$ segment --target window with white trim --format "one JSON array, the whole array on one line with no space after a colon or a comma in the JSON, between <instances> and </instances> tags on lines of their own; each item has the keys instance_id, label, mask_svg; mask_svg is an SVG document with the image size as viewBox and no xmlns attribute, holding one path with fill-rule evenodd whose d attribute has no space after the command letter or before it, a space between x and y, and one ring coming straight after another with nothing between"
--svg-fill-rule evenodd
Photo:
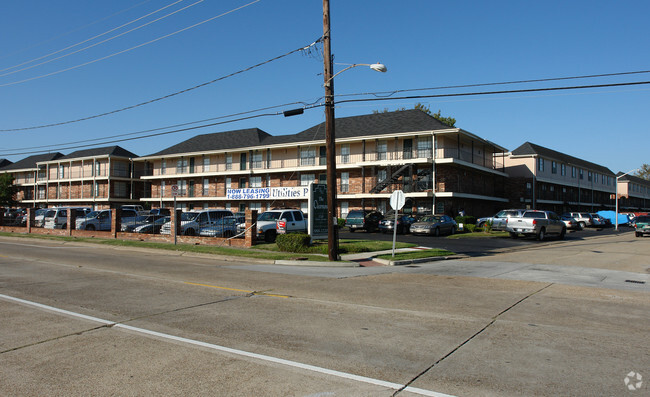
<instances>
[{"instance_id":1,"label":"window with white trim","mask_svg":"<svg viewBox=\"0 0 650 397\"><path fill-rule=\"evenodd\" d=\"M387 141L383 140L385 141L378 141L377 144L377 159L380 160L386 160L387 158Z\"/></svg>"},{"instance_id":2,"label":"window with white trim","mask_svg":"<svg viewBox=\"0 0 650 397\"><path fill-rule=\"evenodd\" d=\"M341 193L348 193L349 191L349 172L342 172L341 174L340 189Z\"/></svg>"},{"instance_id":3,"label":"window with white trim","mask_svg":"<svg viewBox=\"0 0 650 397\"><path fill-rule=\"evenodd\" d=\"M249 183L251 188L261 188L262 186L262 177L260 176L249 177Z\"/></svg>"},{"instance_id":4,"label":"window with white trim","mask_svg":"<svg viewBox=\"0 0 650 397\"><path fill-rule=\"evenodd\" d=\"M316 152L315 148L302 148L300 152L300 165L302 166L306 166L315 165L315 160Z\"/></svg>"},{"instance_id":5,"label":"window with white trim","mask_svg":"<svg viewBox=\"0 0 650 397\"><path fill-rule=\"evenodd\" d=\"M315 181L315 174L301 174L300 186L308 186L309 184L310 183Z\"/></svg>"},{"instance_id":6,"label":"window with white trim","mask_svg":"<svg viewBox=\"0 0 650 397\"><path fill-rule=\"evenodd\" d=\"M349 163L350 161L350 145L348 144L342 144L341 147L341 162L344 163Z\"/></svg>"},{"instance_id":7,"label":"window with white trim","mask_svg":"<svg viewBox=\"0 0 650 397\"><path fill-rule=\"evenodd\" d=\"M204 177L203 182L202 196L209 196L209 186L210 188L209 179Z\"/></svg>"}]
</instances>

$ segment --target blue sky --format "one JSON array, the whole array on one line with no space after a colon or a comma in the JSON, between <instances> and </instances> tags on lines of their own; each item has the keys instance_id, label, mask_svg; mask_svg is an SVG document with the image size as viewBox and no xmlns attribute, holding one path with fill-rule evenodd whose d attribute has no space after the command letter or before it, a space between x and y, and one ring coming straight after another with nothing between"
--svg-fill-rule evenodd
<instances>
[{"instance_id":1,"label":"blue sky","mask_svg":"<svg viewBox=\"0 0 650 397\"><path fill-rule=\"evenodd\" d=\"M66 55L198 2L194 0L143 1L23 0L3 4L0 20L0 130L8 130L70 121L112 111L158 98L228 75L312 43L322 35L322 2L318 0L262 0L187 30L145 45L140 45L249 4L254 0L206 0L137 30L71 55ZM336 95L437 87L650 70L650 23L650 1L556 1L534 2L510 1L457 1L331 0L332 50L337 63L385 63L389 72L381 74L362 67L344 72L335 79ZM624 172L650 162L647 155L650 85L519 94L342 103L336 107L336 117L360 115L383 109L412 108L417 101L457 119L457 126L512 150L528 141ZM198 121L292 102L319 103L323 94L322 57L298 52L254 69L192 91L137 108L81 122L30 130L0 132L0 157L16 161L29 155L14 153L58 151L68 153L78 149L61 149L58 145ZM292 134L324 121L323 109L317 106L296 117L267 116L197 130L117 143L139 155L148 155L197 134L256 127L273 135ZM650 81L650 73L626 76L397 93L392 96L419 95ZM78 46L47 56L170 5L165 10ZM264 112L271 113L301 106L289 105ZM62 58L35 66L56 57Z\"/></svg>"}]
</instances>

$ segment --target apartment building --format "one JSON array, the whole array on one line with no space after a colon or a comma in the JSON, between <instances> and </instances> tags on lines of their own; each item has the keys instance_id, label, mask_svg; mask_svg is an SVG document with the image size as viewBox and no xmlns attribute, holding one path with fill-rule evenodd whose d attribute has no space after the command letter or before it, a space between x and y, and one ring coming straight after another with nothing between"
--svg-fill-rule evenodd
<instances>
[{"instance_id":1,"label":"apartment building","mask_svg":"<svg viewBox=\"0 0 650 397\"><path fill-rule=\"evenodd\" d=\"M139 203L139 198L147 192L144 187L145 183L138 178L144 172L134 167L132 161L137 155L118 146L106 147L82 150L48 159L42 159L36 162L36 180L22 181L33 185L34 197L32 206L39 207L64 206L86 206L96 209L105 209L115 207L122 204Z\"/></svg>"},{"instance_id":2,"label":"apartment building","mask_svg":"<svg viewBox=\"0 0 650 397\"><path fill-rule=\"evenodd\" d=\"M506 159L506 171L510 177L509 184L509 195L511 202L511 206L516 207L550 210L560 213L568 211L588 211L593 212L606 209L613 209L615 205L614 196L616 179L614 173L606 167L571 156L530 142L526 142L511 152Z\"/></svg>"},{"instance_id":3,"label":"apartment building","mask_svg":"<svg viewBox=\"0 0 650 397\"><path fill-rule=\"evenodd\" d=\"M625 175L620 171L617 175L617 179L619 202L619 211L640 212L646 212L650 211L650 181L631 175Z\"/></svg>"},{"instance_id":4,"label":"apartment building","mask_svg":"<svg viewBox=\"0 0 650 397\"><path fill-rule=\"evenodd\" d=\"M385 213L390 209L389 198L394 190L404 190L406 198L405 211L455 214L461 209L473 214L491 214L508 203L505 193L507 175L504 171L504 148L461 129L447 126L420 110L409 110L336 119L336 145L337 191L339 216L344 217L350 209L377 209ZM184 209L207 208L224 208L236 211L251 209L261 211L276 207L295 207L307 212L307 199L303 189L312 182L325 183L326 167L325 129L323 123L293 135L273 136L259 129L248 129L199 135L156 153L136 159L142 169L151 171L141 178L151 183L151 194L142 198L143 202L155 206L170 206L173 199L172 186L177 194L177 206Z\"/></svg>"},{"instance_id":5,"label":"apartment building","mask_svg":"<svg viewBox=\"0 0 650 397\"><path fill-rule=\"evenodd\" d=\"M64 156L61 152L34 155L28 157L0 168L0 173L10 173L14 178L14 184L17 189L16 199L21 206L30 207L37 207L36 203L39 192L37 185L37 180L46 177L44 173L39 174L39 170L38 163L57 159Z\"/></svg>"}]
</instances>

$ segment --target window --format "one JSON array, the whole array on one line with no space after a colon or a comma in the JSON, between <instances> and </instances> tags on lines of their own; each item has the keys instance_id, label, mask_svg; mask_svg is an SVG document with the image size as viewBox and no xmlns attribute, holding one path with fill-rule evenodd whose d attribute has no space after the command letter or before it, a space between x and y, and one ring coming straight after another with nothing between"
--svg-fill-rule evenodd
<instances>
[{"instance_id":1,"label":"window","mask_svg":"<svg viewBox=\"0 0 650 397\"><path fill-rule=\"evenodd\" d=\"M579 171L579 179L582 180L584 179L584 171L585 170L581 169Z\"/></svg>"},{"instance_id":2,"label":"window","mask_svg":"<svg viewBox=\"0 0 650 397\"><path fill-rule=\"evenodd\" d=\"M209 172L210 168L210 157L208 156L204 156L203 159L203 172Z\"/></svg>"},{"instance_id":3,"label":"window","mask_svg":"<svg viewBox=\"0 0 650 397\"><path fill-rule=\"evenodd\" d=\"M179 196L185 196L187 192L187 181L185 180L179 180L178 183L178 192Z\"/></svg>"},{"instance_id":4,"label":"window","mask_svg":"<svg viewBox=\"0 0 650 397\"><path fill-rule=\"evenodd\" d=\"M320 146L319 151L319 165L326 165L327 161L326 160L326 155L327 149L326 151L326 146Z\"/></svg>"},{"instance_id":5,"label":"window","mask_svg":"<svg viewBox=\"0 0 650 397\"><path fill-rule=\"evenodd\" d=\"M129 175L129 167L128 163L120 162L113 162L112 164L114 177L115 176L120 177L128 177Z\"/></svg>"},{"instance_id":6,"label":"window","mask_svg":"<svg viewBox=\"0 0 650 397\"><path fill-rule=\"evenodd\" d=\"M377 144L377 159L380 160L386 160L387 158L387 142L385 141L378 141Z\"/></svg>"},{"instance_id":7,"label":"window","mask_svg":"<svg viewBox=\"0 0 650 397\"><path fill-rule=\"evenodd\" d=\"M232 184L231 179L230 177L229 177L225 179L225 188L227 189L231 189Z\"/></svg>"},{"instance_id":8,"label":"window","mask_svg":"<svg viewBox=\"0 0 650 397\"><path fill-rule=\"evenodd\" d=\"M538 171L543 172L544 170L544 159L540 157L539 159L538 157Z\"/></svg>"},{"instance_id":9,"label":"window","mask_svg":"<svg viewBox=\"0 0 650 397\"><path fill-rule=\"evenodd\" d=\"M95 163L95 175L97 176L101 176L102 174L101 167L101 163L97 160Z\"/></svg>"},{"instance_id":10,"label":"window","mask_svg":"<svg viewBox=\"0 0 650 397\"><path fill-rule=\"evenodd\" d=\"M232 168L232 156L231 154L227 154L226 157L226 170L231 170Z\"/></svg>"},{"instance_id":11,"label":"window","mask_svg":"<svg viewBox=\"0 0 650 397\"><path fill-rule=\"evenodd\" d=\"M195 171L195 158L193 157L192 156L189 160L189 173L194 173Z\"/></svg>"},{"instance_id":12,"label":"window","mask_svg":"<svg viewBox=\"0 0 650 397\"><path fill-rule=\"evenodd\" d=\"M258 150L257 150L253 152L251 160L252 164L251 165L252 168L262 168L262 152Z\"/></svg>"},{"instance_id":13,"label":"window","mask_svg":"<svg viewBox=\"0 0 650 397\"><path fill-rule=\"evenodd\" d=\"M208 178L204 178L203 181L202 196L209 196L209 180Z\"/></svg>"},{"instance_id":14,"label":"window","mask_svg":"<svg viewBox=\"0 0 650 397\"><path fill-rule=\"evenodd\" d=\"M411 139L404 139L403 144L403 158L406 159L412 159L413 155L413 140Z\"/></svg>"},{"instance_id":15,"label":"window","mask_svg":"<svg viewBox=\"0 0 650 397\"><path fill-rule=\"evenodd\" d=\"M167 174L166 173L167 164L166 159L162 159L161 162L160 174L163 175Z\"/></svg>"},{"instance_id":16,"label":"window","mask_svg":"<svg viewBox=\"0 0 650 397\"><path fill-rule=\"evenodd\" d=\"M250 209L252 210L256 210L259 214L261 211L261 203L257 202L258 203L250 203Z\"/></svg>"},{"instance_id":17,"label":"window","mask_svg":"<svg viewBox=\"0 0 650 397\"><path fill-rule=\"evenodd\" d=\"M349 203L346 201L341 201L343 202L339 202L340 209L342 218L346 218L349 211Z\"/></svg>"},{"instance_id":18,"label":"window","mask_svg":"<svg viewBox=\"0 0 650 397\"><path fill-rule=\"evenodd\" d=\"M256 176L254 177L250 177L250 187L253 188L261 188L262 186L262 177L260 176Z\"/></svg>"},{"instance_id":19,"label":"window","mask_svg":"<svg viewBox=\"0 0 650 397\"><path fill-rule=\"evenodd\" d=\"M272 157L271 154L271 149L267 149L266 158L266 168L269 169L271 168Z\"/></svg>"},{"instance_id":20,"label":"window","mask_svg":"<svg viewBox=\"0 0 650 397\"><path fill-rule=\"evenodd\" d=\"M327 174L319 174L318 179L318 183L325 184L327 183Z\"/></svg>"},{"instance_id":21,"label":"window","mask_svg":"<svg viewBox=\"0 0 650 397\"><path fill-rule=\"evenodd\" d=\"M65 177L65 167L64 165L60 165L59 168L59 177L60 179L64 179Z\"/></svg>"},{"instance_id":22,"label":"window","mask_svg":"<svg viewBox=\"0 0 650 397\"><path fill-rule=\"evenodd\" d=\"M38 199L45 199L45 186L41 185L39 186L38 187Z\"/></svg>"},{"instance_id":23,"label":"window","mask_svg":"<svg viewBox=\"0 0 650 397\"><path fill-rule=\"evenodd\" d=\"M94 182L93 185L93 197L99 197L99 184L96 182Z\"/></svg>"},{"instance_id":24,"label":"window","mask_svg":"<svg viewBox=\"0 0 650 397\"><path fill-rule=\"evenodd\" d=\"M315 175L313 174L301 174L300 186L307 186L310 184L308 183L314 182L315 178Z\"/></svg>"},{"instance_id":25,"label":"window","mask_svg":"<svg viewBox=\"0 0 650 397\"><path fill-rule=\"evenodd\" d=\"M348 193L349 191L349 172L342 172L341 175L341 182L340 189L341 193Z\"/></svg>"},{"instance_id":26,"label":"window","mask_svg":"<svg viewBox=\"0 0 650 397\"><path fill-rule=\"evenodd\" d=\"M300 152L300 165L303 166L315 165L315 149L313 148L303 148Z\"/></svg>"},{"instance_id":27,"label":"window","mask_svg":"<svg viewBox=\"0 0 650 397\"><path fill-rule=\"evenodd\" d=\"M240 156L240 170L245 170L247 169L246 165L247 161L247 158L246 153L241 153Z\"/></svg>"},{"instance_id":28,"label":"window","mask_svg":"<svg viewBox=\"0 0 650 397\"><path fill-rule=\"evenodd\" d=\"M160 190L160 197L164 197L165 196L166 188L166 183L163 179L163 181L161 181Z\"/></svg>"},{"instance_id":29,"label":"window","mask_svg":"<svg viewBox=\"0 0 650 397\"><path fill-rule=\"evenodd\" d=\"M422 158L431 158L432 156L432 140L429 138L423 137L418 139L417 144L418 156Z\"/></svg>"},{"instance_id":30,"label":"window","mask_svg":"<svg viewBox=\"0 0 650 397\"><path fill-rule=\"evenodd\" d=\"M592 180L592 173L590 170L588 173L588 179L587 179L590 183Z\"/></svg>"},{"instance_id":31,"label":"window","mask_svg":"<svg viewBox=\"0 0 650 397\"><path fill-rule=\"evenodd\" d=\"M188 164L187 159L183 158L181 158L177 160L176 174L183 174L187 172L187 168Z\"/></svg>"},{"instance_id":32,"label":"window","mask_svg":"<svg viewBox=\"0 0 650 397\"><path fill-rule=\"evenodd\" d=\"M349 163L350 161L350 145L348 144L342 144L341 147L341 162L344 163Z\"/></svg>"},{"instance_id":33,"label":"window","mask_svg":"<svg viewBox=\"0 0 650 397\"><path fill-rule=\"evenodd\" d=\"M119 181L121 182L114 182L113 189L114 189L113 194L114 197L119 198L124 198L128 197L127 186L127 182L123 182Z\"/></svg>"},{"instance_id":34,"label":"window","mask_svg":"<svg viewBox=\"0 0 650 397\"><path fill-rule=\"evenodd\" d=\"M384 181L387 177L387 171L384 169L380 170L378 170L377 177L377 181L379 182Z\"/></svg>"},{"instance_id":35,"label":"window","mask_svg":"<svg viewBox=\"0 0 650 397\"><path fill-rule=\"evenodd\" d=\"M246 183L247 181L245 177L243 177L239 179L239 188L246 188L247 183Z\"/></svg>"},{"instance_id":36,"label":"window","mask_svg":"<svg viewBox=\"0 0 650 397\"><path fill-rule=\"evenodd\" d=\"M551 173L553 174L557 174L557 163L554 161L552 161L551 166Z\"/></svg>"},{"instance_id":37,"label":"window","mask_svg":"<svg viewBox=\"0 0 650 397\"><path fill-rule=\"evenodd\" d=\"M572 167L572 178L576 178L577 174L577 170L576 167Z\"/></svg>"},{"instance_id":38,"label":"window","mask_svg":"<svg viewBox=\"0 0 650 397\"><path fill-rule=\"evenodd\" d=\"M566 176L566 166L565 164L561 164L561 174L562 176Z\"/></svg>"}]
</instances>

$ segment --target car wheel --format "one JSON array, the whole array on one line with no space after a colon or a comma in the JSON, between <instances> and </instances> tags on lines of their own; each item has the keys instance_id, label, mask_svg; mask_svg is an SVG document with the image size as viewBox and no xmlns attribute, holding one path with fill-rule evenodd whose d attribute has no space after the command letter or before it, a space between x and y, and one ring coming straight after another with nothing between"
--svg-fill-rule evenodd
<instances>
[{"instance_id":1,"label":"car wheel","mask_svg":"<svg viewBox=\"0 0 650 397\"><path fill-rule=\"evenodd\" d=\"M579 226L581 230L585 228L586 227L586 223L584 221L580 221L582 222L579 222Z\"/></svg>"},{"instance_id":2,"label":"car wheel","mask_svg":"<svg viewBox=\"0 0 650 397\"><path fill-rule=\"evenodd\" d=\"M545 230L543 227L539 232L537 237L539 241L544 241L545 237Z\"/></svg>"},{"instance_id":3,"label":"car wheel","mask_svg":"<svg viewBox=\"0 0 650 397\"><path fill-rule=\"evenodd\" d=\"M434 237L439 237L440 233L439 227L438 229L437 226L434 230L434 234L433 232Z\"/></svg>"},{"instance_id":4,"label":"car wheel","mask_svg":"<svg viewBox=\"0 0 650 397\"><path fill-rule=\"evenodd\" d=\"M95 226L93 225L87 225L86 228L86 230L93 231L95 230Z\"/></svg>"},{"instance_id":5,"label":"car wheel","mask_svg":"<svg viewBox=\"0 0 650 397\"><path fill-rule=\"evenodd\" d=\"M559 238L560 240L564 239L566 232L566 228L562 228L561 233L560 231Z\"/></svg>"},{"instance_id":6,"label":"car wheel","mask_svg":"<svg viewBox=\"0 0 650 397\"><path fill-rule=\"evenodd\" d=\"M271 243L275 242L276 238L276 231L274 230L267 230L264 234L265 238L265 242Z\"/></svg>"}]
</instances>

